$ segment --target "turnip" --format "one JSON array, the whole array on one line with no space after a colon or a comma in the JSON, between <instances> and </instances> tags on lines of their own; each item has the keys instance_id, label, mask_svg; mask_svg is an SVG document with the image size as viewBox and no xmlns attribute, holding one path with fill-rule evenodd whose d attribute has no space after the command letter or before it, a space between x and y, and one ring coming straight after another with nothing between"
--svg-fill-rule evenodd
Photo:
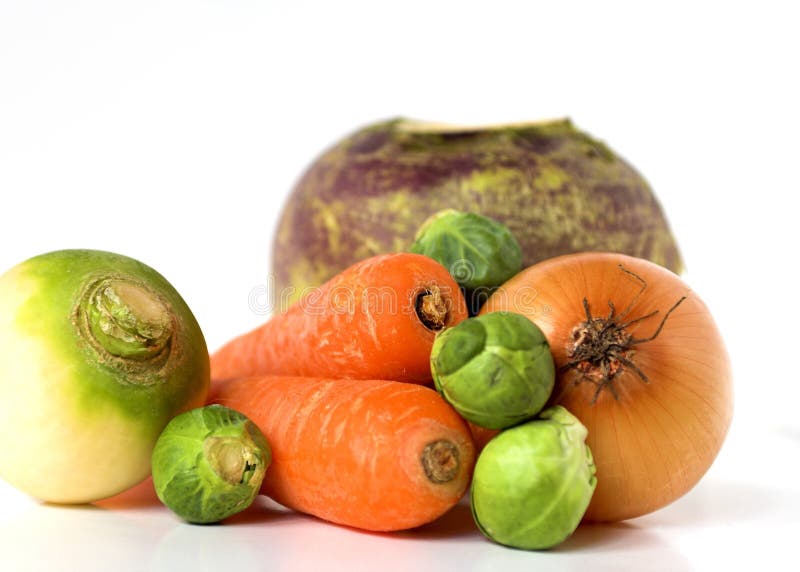
<instances>
[{"instance_id":1,"label":"turnip","mask_svg":"<svg viewBox=\"0 0 800 572\"><path fill-rule=\"evenodd\" d=\"M131 258L106 252L86 250L63 250L34 257L0 275L0 476L24 492L43 500L58 503L90 502L124 491L149 475L151 452L161 431L176 414L204 403L209 383L209 359L204 337L188 306L167 280L151 268Z\"/></svg>"}]
</instances>

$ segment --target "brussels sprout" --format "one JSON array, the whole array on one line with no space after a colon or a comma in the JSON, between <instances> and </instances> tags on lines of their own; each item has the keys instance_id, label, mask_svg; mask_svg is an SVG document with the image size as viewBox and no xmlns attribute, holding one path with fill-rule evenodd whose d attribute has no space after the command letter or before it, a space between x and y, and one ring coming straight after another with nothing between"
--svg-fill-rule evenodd
<instances>
[{"instance_id":1,"label":"brussels sprout","mask_svg":"<svg viewBox=\"0 0 800 572\"><path fill-rule=\"evenodd\" d=\"M508 312L495 312L470 318L443 332L435 339L431 356L431 368L436 388L451 405L466 419L485 428L502 429L532 418L544 407L553 389L555 374L553 358L544 334L532 321L521 315Z\"/></svg>"},{"instance_id":2,"label":"brussels sprout","mask_svg":"<svg viewBox=\"0 0 800 572\"><path fill-rule=\"evenodd\" d=\"M157 441L152 458L152 475L157 495L164 504L184 520L194 523L206 523L217 522L247 508L254 500L259 490L266 470L271 460L271 449L266 439L257 426L241 413L220 405L211 405L186 412L174 418L167 426Z\"/></svg>"},{"instance_id":3,"label":"brussels sprout","mask_svg":"<svg viewBox=\"0 0 800 572\"><path fill-rule=\"evenodd\" d=\"M562 406L554 406L542 412L540 418L504 431L489 442L480 455L475 467L471 492L471 504L473 516L481 532L491 540L508 546L525 549L545 549L557 545L572 534L580 522L589 504L596 485L595 467L590 449L585 443L587 429Z\"/></svg>"},{"instance_id":4,"label":"brussels sprout","mask_svg":"<svg viewBox=\"0 0 800 572\"><path fill-rule=\"evenodd\" d=\"M506 226L482 215L448 209L435 214L426 220L418 231L410 251L431 257L447 268L455 280L465 291L468 306L473 315L493 291L521 270L522 256L519 244Z\"/></svg>"}]
</instances>

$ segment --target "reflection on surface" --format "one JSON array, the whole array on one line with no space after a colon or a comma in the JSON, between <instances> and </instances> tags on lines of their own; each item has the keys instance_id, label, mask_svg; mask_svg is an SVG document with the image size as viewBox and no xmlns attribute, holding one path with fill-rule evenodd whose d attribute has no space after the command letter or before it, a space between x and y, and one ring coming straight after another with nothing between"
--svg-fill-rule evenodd
<instances>
[{"instance_id":1,"label":"reflection on surface","mask_svg":"<svg viewBox=\"0 0 800 572\"><path fill-rule=\"evenodd\" d=\"M191 525L183 522L163 507L151 505L146 486L135 494L96 506L88 505L72 507L35 505L14 521L0 526L0 535L15 546L23 561L33 569L69 569L71 563L80 570L144 569L157 571L231 569L259 570L337 569L442 570L442 558L456 562L460 570L508 570L528 568L534 563L537 571L580 569L585 572L588 557L596 566L601 562L622 566L638 553L658 553L663 569L678 571L687 569L686 563L656 534L631 525L582 527L560 547L551 551L534 553L506 548L486 540L474 526L468 505L462 502L440 520L415 530L389 534L364 532L322 522L312 517L291 512L262 497L249 509L217 525Z\"/></svg>"},{"instance_id":2,"label":"reflection on surface","mask_svg":"<svg viewBox=\"0 0 800 572\"><path fill-rule=\"evenodd\" d=\"M6 567L0 566L3 570L119 570L122 563L138 563L146 556L148 548L157 544L168 527L162 519L156 518L161 510L111 511L90 505L67 506L43 504L36 504L15 518L13 522L4 522L0 529L0 536L13 547L16 555L16 566Z\"/></svg>"},{"instance_id":3,"label":"reflection on surface","mask_svg":"<svg viewBox=\"0 0 800 572\"><path fill-rule=\"evenodd\" d=\"M483 541L483 537L474 523L468 501L462 501L445 514L435 521L411 531L406 531L395 533L397 537L420 540L453 539L451 540L472 538Z\"/></svg>"},{"instance_id":4,"label":"reflection on surface","mask_svg":"<svg viewBox=\"0 0 800 572\"><path fill-rule=\"evenodd\" d=\"M692 553L691 536L699 530L723 529L741 518L757 519L782 499L779 491L745 484L719 483L701 489L669 508L631 522L609 525L583 525L562 545L548 551L530 552L502 547L484 538L474 525L466 500L435 522L415 530L396 533L371 533L325 523L316 518L292 512L261 496L251 508L217 525L191 525L183 522L155 500L151 482L127 493L92 505L69 507L35 504L10 519L0 521L0 534L27 567L9 566L0 558L2 570L35 569L118 570L193 571L238 569L249 570L397 570L418 572L427 570L492 571L536 570L536 572L638 569L680 571L692 568L684 552Z\"/></svg>"},{"instance_id":5,"label":"reflection on surface","mask_svg":"<svg viewBox=\"0 0 800 572\"><path fill-rule=\"evenodd\" d=\"M150 506L159 506L161 505L154 488L152 477L149 477L139 484L124 492L109 498L98 501L92 504L100 507L114 509L123 509L140 508Z\"/></svg>"},{"instance_id":6,"label":"reflection on surface","mask_svg":"<svg viewBox=\"0 0 800 572\"><path fill-rule=\"evenodd\" d=\"M704 481L683 498L663 509L634 521L644 526L673 527L684 527L688 524L699 526L727 525L733 522L767 520L774 524L776 519L797 523L797 512L788 509L791 505L791 499L794 498L794 509L800 509L800 497L796 495L787 495L787 491L774 487L715 479Z\"/></svg>"}]
</instances>

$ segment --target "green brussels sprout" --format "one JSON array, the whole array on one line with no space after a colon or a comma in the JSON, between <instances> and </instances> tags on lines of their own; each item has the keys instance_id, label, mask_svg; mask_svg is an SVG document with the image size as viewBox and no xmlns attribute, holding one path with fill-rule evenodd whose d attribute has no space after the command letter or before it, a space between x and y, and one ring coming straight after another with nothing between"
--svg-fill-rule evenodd
<instances>
[{"instance_id":1,"label":"green brussels sprout","mask_svg":"<svg viewBox=\"0 0 800 572\"><path fill-rule=\"evenodd\" d=\"M431 369L436 388L449 403L465 418L482 427L493 429L503 429L532 418L544 407L553 389L555 376L554 362L547 340L539 328L527 318L519 314L507 312L494 312L468 319L438 335L433 344L431 356Z\"/></svg>"},{"instance_id":2,"label":"green brussels sprout","mask_svg":"<svg viewBox=\"0 0 800 572\"><path fill-rule=\"evenodd\" d=\"M574 532L586 511L596 486L595 467L590 449L585 443L587 429L562 406L554 406L543 411L538 419L503 431L488 443L479 456L474 472L471 493L471 506L474 519L482 533L493 541L512 547L533 550L550 548L562 542Z\"/></svg>"},{"instance_id":3,"label":"green brussels sprout","mask_svg":"<svg viewBox=\"0 0 800 572\"><path fill-rule=\"evenodd\" d=\"M500 223L479 214L460 212L450 208L439 212L426 220L418 231L409 251L433 258L447 268L457 283L464 289L468 307L472 315L476 314L482 304L494 290L520 271L522 263L522 254L519 244L507 227Z\"/></svg>"},{"instance_id":4,"label":"green brussels sprout","mask_svg":"<svg viewBox=\"0 0 800 572\"><path fill-rule=\"evenodd\" d=\"M256 497L271 459L271 449L266 439L257 426L241 413L220 405L211 405L188 411L172 419L159 437L152 455L152 472L154 485L159 499L171 510L186 521L193 523L210 523L222 520L247 508Z\"/></svg>"}]
</instances>

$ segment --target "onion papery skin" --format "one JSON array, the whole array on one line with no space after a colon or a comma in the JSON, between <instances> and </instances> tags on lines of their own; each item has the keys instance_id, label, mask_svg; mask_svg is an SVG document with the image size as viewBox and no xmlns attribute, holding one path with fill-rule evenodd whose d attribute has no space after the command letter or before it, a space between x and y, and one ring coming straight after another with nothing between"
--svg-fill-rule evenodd
<instances>
[{"instance_id":1,"label":"onion papery skin","mask_svg":"<svg viewBox=\"0 0 800 572\"><path fill-rule=\"evenodd\" d=\"M590 522L614 522L645 515L671 503L689 491L709 469L724 442L733 414L733 387L730 360L721 335L705 303L674 273L649 261L615 253L590 253L567 255L550 259L523 270L492 295L480 313L511 311L525 315L541 328L550 344L558 374L549 405L562 404L588 428L587 442L595 458L598 484L584 520ZM628 330L635 338L648 338L655 332L664 315L683 295L687 298L674 310L655 339L637 345L629 357L650 380L647 384L629 367L614 376L612 383L617 397L606 387L596 395L597 386L582 379L575 369L560 371L568 363L573 331L587 319L582 299L587 300L593 317L608 317L610 301L619 315L634 301L622 322L628 322L658 309L658 314L631 326ZM645 290L636 278L620 269L620 265L646 282Z\"/></svg>"}]
</instances>

